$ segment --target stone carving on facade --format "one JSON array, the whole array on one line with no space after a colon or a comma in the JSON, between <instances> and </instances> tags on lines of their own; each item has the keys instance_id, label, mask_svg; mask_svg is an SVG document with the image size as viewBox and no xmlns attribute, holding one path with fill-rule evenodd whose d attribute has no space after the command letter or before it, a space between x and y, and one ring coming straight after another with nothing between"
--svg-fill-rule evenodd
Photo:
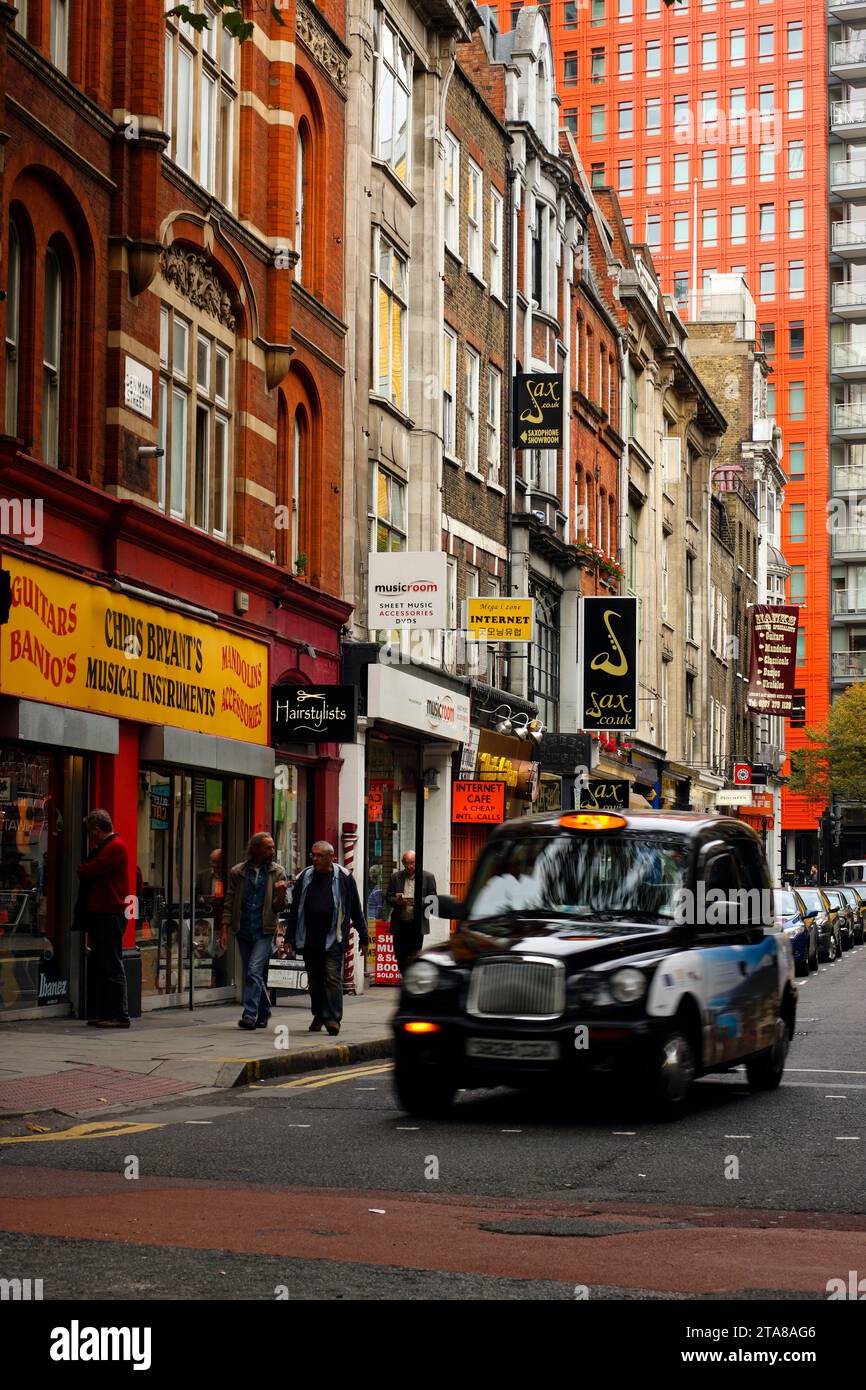
<instances>
[{"instance_id":1,"label":"stone carving on facade","mask_svg":"<svg viewBox=\"0 0 866 1390\"><path fill-rule=\"evenodd\" d=\"M229 295L221 285L206 256L171 244L163 250L161 258L161 270L165 280L195 307L210 315L232 332L235 328L235 320Z\"/></svg>"},{"instance_id":2,"label":"stone carving on facade","mask_svg":"<svg viewBox=\"0 0 866 1390\"><path fill-rule=\"evenodd\" d=\"M324 70L341 91L346 92L348 87L348 64L346 58L332 37L320 24L317 18L302 0L298 0L296 13L295 28L297 37L314 59Z\"/></svg>"}]
</instances>

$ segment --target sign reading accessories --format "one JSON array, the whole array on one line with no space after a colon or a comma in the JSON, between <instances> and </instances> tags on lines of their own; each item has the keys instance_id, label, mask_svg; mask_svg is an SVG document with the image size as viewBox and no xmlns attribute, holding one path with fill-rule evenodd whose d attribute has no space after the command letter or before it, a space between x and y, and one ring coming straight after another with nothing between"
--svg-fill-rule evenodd
<instances>
[{"instance_id":1,"label":"sign reading accessories","mask_svg":"<svg viewBox=\"0 0 866 1390\"><path fill-rule=\"evenodd\" d=\"M295 740L307 742L350 742L354 740L357 714L357 692L354 686L281 684L273 687L271 692L272 742L275 746Z\"/></svg>"},{"instance_id":2,"label":"sign reading accessories","mask_svg":"<svg viewBox=\"0 0 866 1390\"><path fill-rule=\"evenodd\" d=\"M514 417L513 449L561 449L563 445L563 376L559 374L535 373L520 373L514 377Z\"/></svg>"},{"instance_id":3,"label":"sign reading accessories","mask_svg":"<svg viewBox=\"0 0 866 1390\"><path fill-rule=\"evenodd\" d=\"M446 595L447 562L444 552L373 552L368 555L368 627L375 630L404 628L413 629L439 629L448 627Z\"/></svg>"},{"instance_id":4,"label":"sign reading accessories","mask_svg":"<svg viewBox=\"0 0 866 1390\"><path fill-rule=\"evenodd\" d=\"M589 731L601 730L632 731L637 730L637 598L586 597L581 600L582 608L581 674L582 710L580 717L583 729Z\"/></svg>"},{"instance_id":5,"label":"sign reading accessories","mask_svg":"<svg viewBox=\"0 0 866 1390\"><path fill-rule=\"evenodd\" d=\"M462 743L470 736L470 701L467 697L381 664L368 666L367 716L371 719L378 718L430 735Z\"/></svg>"}]
</instances>

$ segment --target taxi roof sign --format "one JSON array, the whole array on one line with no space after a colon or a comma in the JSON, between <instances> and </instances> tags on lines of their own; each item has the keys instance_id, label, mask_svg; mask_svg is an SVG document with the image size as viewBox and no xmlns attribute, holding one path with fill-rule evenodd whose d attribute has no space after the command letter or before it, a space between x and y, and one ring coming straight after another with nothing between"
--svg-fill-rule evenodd
<instances>
[{"instance_id":1,"label":"taxi roof sign","mask_svg":"<svg viewBox=\"0 0 866 1390\"><path fill-rule=\"evenodd\" d=\"M559 824L564 828L582 830L598 830L619 829L627 824L626 818L620 815L605 813L594 813L572 812L560 817Z\"/></svg>"}]
</instances>

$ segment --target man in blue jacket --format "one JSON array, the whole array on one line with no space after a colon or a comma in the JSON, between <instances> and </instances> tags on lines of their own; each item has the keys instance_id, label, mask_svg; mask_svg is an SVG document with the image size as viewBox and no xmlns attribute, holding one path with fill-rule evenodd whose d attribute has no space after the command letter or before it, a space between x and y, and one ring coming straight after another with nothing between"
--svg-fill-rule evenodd
<instances>
[{"instance_id":1,"label":"man in blue jacket","mask_svg":"<svg viewBox=\"0 0 866 1390\"><path fill-rule=\"evenodd\" d=\"M343 1008L343 974L345 953L349 944L351 926L355 926L362 949L367 946L367 926L355 880L334 859L334 847L326 841L318 841L313 845L311 853L312 864L299 875L294 885L286 935L286 945L302 953L307 971L313 1016L309 1031L318 1032L324 1027L330 1036L339 1034Z\"/></svg>"}]
</instances>

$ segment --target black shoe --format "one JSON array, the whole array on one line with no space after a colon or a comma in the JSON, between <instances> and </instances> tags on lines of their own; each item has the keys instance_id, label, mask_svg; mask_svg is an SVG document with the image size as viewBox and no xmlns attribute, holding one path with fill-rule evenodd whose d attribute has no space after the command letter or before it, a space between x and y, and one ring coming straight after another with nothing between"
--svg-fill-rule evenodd
<instances>
[{"instance_id":1,"label":"black shoe","mask_svg":"<svg viewBox=\"0 0 866 1390\"><path fill-rule=\"evenodd\" d=\"M312 1033L316 1033L320 1032L323 1026L323 1021L320 1017L314 1016L310 1025L308 1031Z\"/></svg>"},{"instance_id":2,"label":"black shoe","mask_svg":"<svg viewBox=\"0 0 866 1390\"><path fill-rule=\"evenodd\" d=\"M339 1034L340 1030L340 1024L335 1021L328 1021L325 1025L327 1033L331 1036L335 1036Z\"/></svg>"},{"instance_id":3,"label":"black shoe","mask_svg":"<svg viewBox=\"0 0 866 1390\"><path fill-rule=\"evenodd\" d=\"M258 1029L265 1029L268 1027L270 1020L269 1019L257 1020L255 1026Z\"/></svg>"},{"instance_id":4,"label":"black shoe","mask_svg":"<svg viewBox=\"0 0 866 1390\"><path fill-rule=\"evenodd\" d=\"M238 1021L238 1027L244 1030L250 1031L254 1031L256 1027L255 1021L244 1016Z\"/></svg>"}]
</instances>

